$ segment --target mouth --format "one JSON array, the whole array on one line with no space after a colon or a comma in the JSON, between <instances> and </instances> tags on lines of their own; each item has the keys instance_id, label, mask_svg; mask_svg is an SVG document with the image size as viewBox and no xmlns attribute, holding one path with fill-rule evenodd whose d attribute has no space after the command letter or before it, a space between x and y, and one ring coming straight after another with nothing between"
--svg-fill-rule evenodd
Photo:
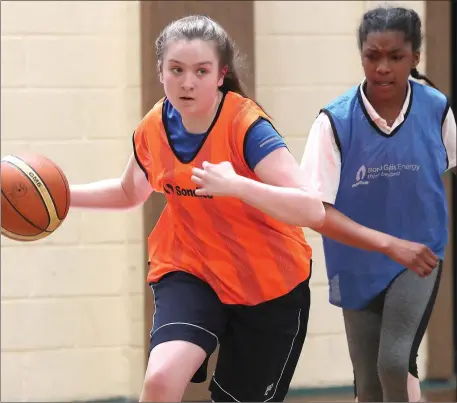
<instances>
[{"instance_id":1,"label":"mouth","mask_svg":"<svg viewBox=\"0 0 457 403\"><path fill-rule=\"evenodd\" d=\"M394 85L394 83L395 82L391 81L386 82L388 81L381 82L375 81L375 83L377 86L384 87L384 88L387 87Z\"/></svg>"},{"instance_id":2,"label":"mouth","mask_svg":"<svg viewBox=\"0 0 457 403\"><path fill-rule=\"evenodd\" d=\"M179 98L181 99L179 100L186 101L191 101L195 100L194 98L190 97L183 96Z\"/></svg>"}]
</instances>

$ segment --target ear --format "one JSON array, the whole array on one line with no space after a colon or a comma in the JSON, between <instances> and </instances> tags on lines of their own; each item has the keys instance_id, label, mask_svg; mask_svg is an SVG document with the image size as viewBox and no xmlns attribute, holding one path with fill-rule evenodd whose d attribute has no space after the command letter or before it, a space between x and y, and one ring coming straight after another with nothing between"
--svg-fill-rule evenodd
<instances>
[{"instance_id":1,"label":"ear","mask_svg":"<svg viewBox=\"0 0 457 403\"><path fill-rule=\"evenodd\" d=\"M414 52L413 55L413 68L416 68L418 65L420 61L420 56L421 56L420 52Z\"/></svg>"},{"instance_id":2,"label":"ear","mask_svg":"<svg viewBox=\"0 0 457 403\"><path fill-rule=\"evenodd\" d=\"M162 63L159 61L157 65L157 70L160 82L161 83L163 84L163 74Z\"/></svg>"},{"instance_id":3,"label":"ear","mask_svg":"<svg viewBox=\"0 0 457 403\"><path fill-rule=\"evenodd\" d=\"M223 85L224 79L228 71L228 66L224 66L221 70L219 79L218 80L218 87L221 87Z\"/></svg>"}]
</instances>

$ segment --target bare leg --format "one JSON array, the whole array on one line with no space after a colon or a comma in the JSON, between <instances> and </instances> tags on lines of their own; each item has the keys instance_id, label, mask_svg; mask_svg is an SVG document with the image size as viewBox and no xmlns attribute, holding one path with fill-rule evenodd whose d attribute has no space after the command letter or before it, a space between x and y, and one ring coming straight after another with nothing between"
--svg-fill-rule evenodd
<instances>
[{"instance_id":1,"label":"bare leg","mask_svg":"<svg viewBox=\"0 0 457 403\"><path fill-rule=\"evenodd\" d=\"M418 402L422 401L421 399L421 395L420 382L419 380L409 373L408 376L408 394L409 402Z\"/></svg>"},{"instance_id":2,"label":"bare leg","mask_svg":"<svg viewBox=\"0 0 457 403\"><path fill-rule=\"evenodd\" d=\"M184 341L177 340L162 343L158 345L151 351L145 376L143 387L139 401L142 402L180 402L189 383L193 375L202 364L206 357L206 352L200 347L194 344Z\"/></svg>"}]
</instances>

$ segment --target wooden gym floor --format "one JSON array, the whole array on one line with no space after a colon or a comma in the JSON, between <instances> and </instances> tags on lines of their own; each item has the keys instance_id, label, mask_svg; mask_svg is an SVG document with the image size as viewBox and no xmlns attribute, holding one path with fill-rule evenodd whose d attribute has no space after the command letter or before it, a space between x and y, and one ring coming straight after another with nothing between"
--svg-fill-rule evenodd
<instances>
[{"instance_id":1,"label":"wooden gym floor","mask_svg":"<svg viewBox=\"0 0 457 403\"><path fill-rule=\"evenodd\" d=\"M340 394L336 394L332 393L327 395L322 394L310 396L296 396L286 399L286 403L294 403L317 402L354 402L353 394L348 393ZM424 391L423 401L428 402L457 402L457 392L455 388L453 389L434 389Z\"/></svg>"}]
</instances>

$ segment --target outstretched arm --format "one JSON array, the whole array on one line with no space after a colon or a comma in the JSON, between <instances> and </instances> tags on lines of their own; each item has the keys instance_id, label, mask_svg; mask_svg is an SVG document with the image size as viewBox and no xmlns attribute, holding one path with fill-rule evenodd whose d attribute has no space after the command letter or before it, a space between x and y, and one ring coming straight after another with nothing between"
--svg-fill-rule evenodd
<instances>
[{"instance_id":1,"label":"outstretched arm","mask_svg":"<svg viewBox=\"0 0 457 403\"><path fill-rule=\"evenodd\" d=\"M140 167L135 157L132 153L125 170L121 177L117 178L103 180L86 184L74 185L70 185L71 199L71 207L83 208L124 210L133 208L142 204L148 199L153 190L144 173Z\"/></svg>"},{"instance_id":2,"label":"outstretched arm","mask_svg":"<svg viewBox=\"0 0 457 403\"><path fill-rule=\"evenodd\" d=\"M262 182L250 179L237 174L229 162L223 162L219 164L203 163L202 169L194 168L193 172L192 181L201 187L195 193L202 195L229 196L235 197L277 219L289 224L306 227L319 227L323 222L325 214L324 207L318 195L310 189L305 189L302 185L302 173L294 158L286 148L282 147L270 153L257 164L254 171Z\"/></svg>"}]
</instances>

